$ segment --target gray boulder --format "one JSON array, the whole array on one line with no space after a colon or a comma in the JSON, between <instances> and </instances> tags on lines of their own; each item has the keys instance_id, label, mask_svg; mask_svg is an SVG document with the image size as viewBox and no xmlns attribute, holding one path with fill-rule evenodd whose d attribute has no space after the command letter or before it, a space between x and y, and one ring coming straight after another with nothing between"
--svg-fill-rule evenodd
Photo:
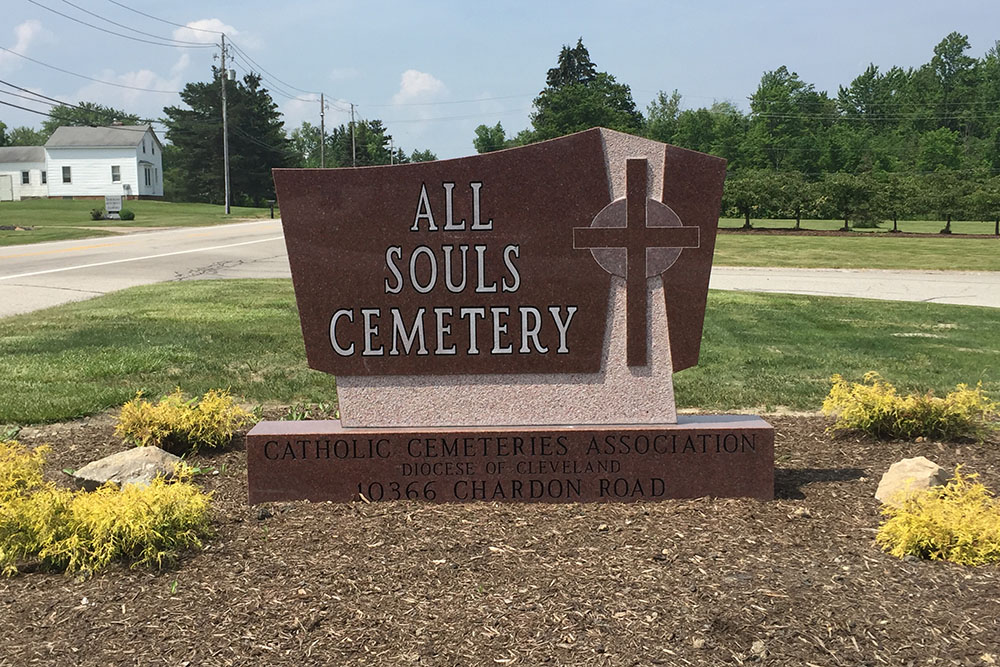
<instances>
[{"instance_id":1,"label":"gray boulder","mask_svg":"<svg viewBox=\"0 0 1000 667\"><path fill-rule=\"evenodd\" d=\"M75 472L72 476L78 486L91 492L110 480L120 487L130 484L149 485L155 477L161 476L169 479L173 477L176 465L181 461L180 457L171 454L157 447L138 447L120 452L90 463Z\"/></svg>"},{"instance_id":2,"label":"gray boulder","mask_svg":"<svg viewBox=\"0 0 1000 667\"><path fill-rule=\"evenodd\" d=\"M925 457L919 457L903 459L893 464L882 477L875 495L876 499L885 504L899 506L902 499L914 493L926 490L932 487L944 485L947 481L948 475L944 469Z\"/></svg>"}]
</instances>

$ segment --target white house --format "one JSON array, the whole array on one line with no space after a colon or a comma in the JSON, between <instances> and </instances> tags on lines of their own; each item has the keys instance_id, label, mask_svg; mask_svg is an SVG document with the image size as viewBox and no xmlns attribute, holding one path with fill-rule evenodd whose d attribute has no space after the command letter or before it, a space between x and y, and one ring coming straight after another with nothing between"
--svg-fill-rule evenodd
<instances>
[{"instance_id":1,"label":"white house","mask_svg":"<svg viewBox=\"0 0 1000 667\"><path fill-rule=\"evenodd\" d=\"M149 124L139 126L59 127L45 144L48 197L102 197L106 195L123 195L154 198L163 196L162 146Z\"/></svg>"},{"instance_id":2,"label":"white house","mask_svg":"<svg viewBox=\"0 0 1000 667\"><path fill-rule=\"evenodd\" d=\"M39 146L15 146L13 147L0 147L0 201L17 201L23 198L48 197L45 149Z\"/></svg>"}]
</instances>

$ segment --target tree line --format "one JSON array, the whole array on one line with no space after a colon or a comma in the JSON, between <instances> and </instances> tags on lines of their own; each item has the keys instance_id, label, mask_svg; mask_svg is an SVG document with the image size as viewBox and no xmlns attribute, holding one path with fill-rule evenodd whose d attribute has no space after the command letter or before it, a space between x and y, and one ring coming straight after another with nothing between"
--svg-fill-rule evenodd
<instances>
[{"instance_id":1,"label":"tree line","mask_svg":"<svg viewBox=\"0 0 1000 667\"><path fill-rule=\"evenodd\" d=\"M930 62L915 68L892 67L885 71L872 64L831 97L784 66L764 73L745 113L726 100L707 107L681 110L681 93L660 91L643 114L636 107L629 87L596 67L582 41L561 49L555 66L547 72L546 85L533 102L530 127L509 138L501 124L477 126L472 144L479 153L540 141L600 125L727 158L728 164L725 204L728 211L743 217L748 228L753 217L844 218L846 226L867 226L901 217L934 217L946 220L945 231L950 231L950 219L960 217L1000 222L1000 41L980 59L970 57L968 37L953 31L934 47Z\"/></svg>"}]
</instances>

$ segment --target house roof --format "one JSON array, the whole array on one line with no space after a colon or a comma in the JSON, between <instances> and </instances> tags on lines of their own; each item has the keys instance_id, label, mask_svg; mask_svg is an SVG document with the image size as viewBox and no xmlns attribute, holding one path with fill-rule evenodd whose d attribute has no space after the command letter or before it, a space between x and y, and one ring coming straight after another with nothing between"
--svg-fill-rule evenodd
<instances>
[{"instance_id":1,"label":"house roof","mask_svg":"<svg viewBox=\"0 0 1000 667\"><path fill-rule=\"evenodd\" d=\"M45 152L43 147L39 146L13 146L9 147L0 147L0 163L45 163Z\"/></svg>"},{"instance_id":2,"label":"house roof","mask_svg":"<svg viewBox=\"0 0 1000 667\"><path fill-rule=\"evenodd\" d=\"M112 126L90 127L62 126L57 129L45 144L45 148L80 147L132 147L137 146L145 135L146 131L152 128L148 125L136 126Z\"/></svg>"}]
</instances>

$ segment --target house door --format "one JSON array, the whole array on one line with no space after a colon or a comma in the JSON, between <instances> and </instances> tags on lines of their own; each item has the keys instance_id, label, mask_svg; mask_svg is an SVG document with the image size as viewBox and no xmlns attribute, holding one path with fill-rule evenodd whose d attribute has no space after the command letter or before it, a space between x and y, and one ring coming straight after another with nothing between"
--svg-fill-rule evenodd
<instances>
[{"instance_id":1,"label":"house door","mask_svg":"<svg viewBox=\"0 0 1000 667\"><path fill-rule=\"evenodd\" d=\"M0 175L0 201L13 201L13 183L11 175L7 174L8 175Z\"/></svg>"}]
</instances>

